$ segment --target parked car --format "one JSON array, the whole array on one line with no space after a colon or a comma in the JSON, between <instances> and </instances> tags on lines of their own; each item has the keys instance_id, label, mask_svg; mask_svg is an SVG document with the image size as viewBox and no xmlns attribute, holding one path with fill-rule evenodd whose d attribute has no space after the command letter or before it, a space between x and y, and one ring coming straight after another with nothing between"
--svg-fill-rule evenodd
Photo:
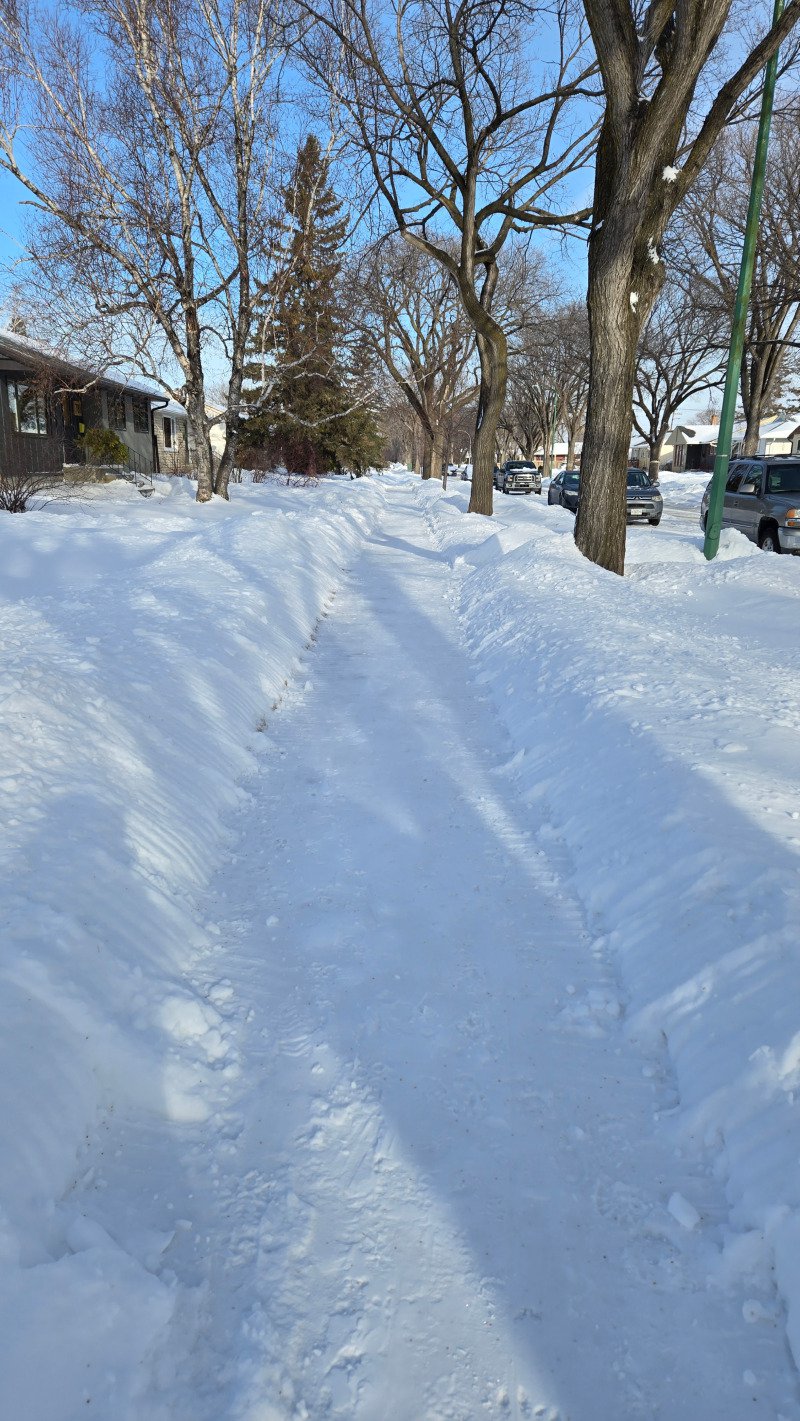
<instances>
[{"instance_id":1,"label":"parked car","mask_svg":"<svg viewBox=\"0 0 800 1421\"><path fill-rule=\"evenodd\" d=\"M541 495L542 487L541 472L533 462L525 460L509 460L499 469L495 468L495 488L504 493L522 493L527 494L534 492Z\"/></svg>"},{"instance_id":2,"label":"parked car","mask_svg":"<svg viewBox=\"0 0 800 1421\"><path fill-rule=\"evenodd\" d=\"M648 521L652 526L659 526L663 512L663 499L658 485L651 482L645 471L637 468L628 468L626 481L627 517L630 522ZM564 470L555 476L548 489L548 503L561 505L573 513L577 511L580 486L580 470Z\"/></svg>"},{"instance_id":3,"label":"parked car","mask_svg":"<svg viewBox=\"0 0 800 1421\"><path fill-rule=\"evenodd\" d=\"M636 467L627 469L627 517L629 522L647 521L652 526L659 526L663 513L663 498L658 484L652 481L646 471Z\"/></svg>"},{"instance_id":4,"label":"parked car","mask_svg":"<svg viewBox=\"0 0 800 1421\"><path fill-rule=\"evenodd\" d=\"M573 513L577 511L579 492L579 471L575 469L561 471L551 480L548 490L548 504L556 504L564 507Z\"/></svg>"},{"instance_id":5,"label":"parked car","mask_svg":"<svg viewBox=\"0 0 800 1421\"><path fill-rule=\"evenodd\" d=\"M800 460L791 456L774 456L767 458L742 458L731 461L725 491L721 526L736 528L766 551L800 553ZM701 504L701 525L706 526L711 483L704 492Z\"/></svg>"}]
</instances>

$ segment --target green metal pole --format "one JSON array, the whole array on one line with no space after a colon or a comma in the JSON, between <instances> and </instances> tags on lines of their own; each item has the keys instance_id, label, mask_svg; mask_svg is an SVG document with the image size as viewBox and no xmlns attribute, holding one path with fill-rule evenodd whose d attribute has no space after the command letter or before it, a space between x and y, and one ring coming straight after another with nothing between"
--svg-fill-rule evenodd
<instances>
[{"instance_id":1,"label":"green metal pole","mask_svg":"<svg viewBox=\"0 0 800 1421\"><path fill-rule=\"evenodd\" d=\"M752 285L759 220L765 181L768 147L778 63L777 50L766 66L764 87L737 293L735 306L716 454L707 514L704 554L709 561L716 556L719 545L725 488L729 466L734 418L744 345L746 319ZM774 0L773 28L782 15L785 0Z\"/></svg>"}]
</instances>

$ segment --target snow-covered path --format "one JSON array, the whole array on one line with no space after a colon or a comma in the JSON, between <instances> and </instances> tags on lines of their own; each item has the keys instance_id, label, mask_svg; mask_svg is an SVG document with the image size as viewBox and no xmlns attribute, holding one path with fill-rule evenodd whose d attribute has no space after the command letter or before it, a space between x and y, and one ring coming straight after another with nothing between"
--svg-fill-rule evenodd
<instances>
[{"instance_id":1,"label":"snow-covered path","mask_svg":"<svg viewBox=\"0 0 800 1421\"><path fill-rule=\"evenodd\" d=\"M156 1240L178 1227L164 1257L182 1299L167 1332L140 1421L319 1421L470 1421L483 1416L595 1421L800 1417L778 1304L772 1327L747 1327L741 1292L710 1286L707 1234L684 1227L666 1208L672 1195L689 1196L711 1221L725 1213L720 1184L677 1155L654 1121L671 1107L670 1081L625 1038L623 997L569 890L564 850L535 807L515 799L506 736L476 687L460 637L453 575L434 547L410 484L387 487L387 514L355 563L283 703L265 727L262 763L234 828L239 842L203 911L220 929L197 983L224 1019L218 1099L209 1122L193 1125L117 1123L92 1176L92 1216L117 1222L128 1212Z\"/></svg>"}]
</instances>

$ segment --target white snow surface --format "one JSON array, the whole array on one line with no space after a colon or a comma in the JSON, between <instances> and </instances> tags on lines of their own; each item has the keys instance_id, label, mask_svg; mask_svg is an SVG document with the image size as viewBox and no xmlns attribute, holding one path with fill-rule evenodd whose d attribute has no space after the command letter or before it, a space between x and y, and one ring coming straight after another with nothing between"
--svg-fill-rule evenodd
<instances>
[{"instance_id":1,"label":"white snow surface","mask_svg":"<svg viewBox=\"0 0 800 1421\"><path fill-rule=\"evenodd\" d=\"M3 520L0 710L2 717L0 1211L0 1421L318 1421L471 1421L475 1418L799 1420L800 1212L798 877L800 842L797 615L800 561L767 556L728 532L717 563L705 564L690 488L657 529L631 529L626 579L600 572L575 552L570 515L535 498L498 498L495 519L464 517L469 486L437 487L395 474L307 490L250 485L199 509L182 481L160 481L151 501L116 485L73 503Z\"/></svg>"}]
</instances>

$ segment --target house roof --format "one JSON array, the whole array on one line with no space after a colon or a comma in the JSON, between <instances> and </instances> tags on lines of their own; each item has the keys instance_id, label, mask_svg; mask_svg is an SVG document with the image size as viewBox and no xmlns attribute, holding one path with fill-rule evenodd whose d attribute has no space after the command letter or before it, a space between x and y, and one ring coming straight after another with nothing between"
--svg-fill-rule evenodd
<instances>
[{"instance_id":1,"label":"house roof","mask_svg":"<svg viewBox=\"0 0 800 1421\"><path fill-rule=\"evenodd\" d=\"M140 377L124 377L120 374L93 371L41 342L6 330L0 330L0 361L18 361L21 368L26 369L36 365L44 365L53 370L60 379L82 385L93 384L137 395L152 401L168 400L163 413L186 417L184 407L168 398L163 390Z\"/></svg>"},{"instance_id":2,"label":"house roof","mask_svg":"<svg viewBox=\"0 0 800 1421\"><path fill-rule=\"evenodd\" d=\"M719 433L719 425L678 425L669 433L674 436L678 432L683 434L685 442L690 445L701 444L716 444Z\"/></svg>"},{"instance_id":3,"label":"house roof","mask_svg":"<svg viewBox=\"0 0 800 1421\"><path fill-rule=\"evenodd\" d=\"M759 439L774 440L789 440L800 428L800 415L779 415L762 421L759 427ZM694 425L682 424L674 427L667 437L667 442L673 440L676 433L680 432L687 444L716 444L719 436L719 425ZM743 439L747 427L741 421L734 425L732 436L734 441Z\"/></svg>"}]
</instances>

